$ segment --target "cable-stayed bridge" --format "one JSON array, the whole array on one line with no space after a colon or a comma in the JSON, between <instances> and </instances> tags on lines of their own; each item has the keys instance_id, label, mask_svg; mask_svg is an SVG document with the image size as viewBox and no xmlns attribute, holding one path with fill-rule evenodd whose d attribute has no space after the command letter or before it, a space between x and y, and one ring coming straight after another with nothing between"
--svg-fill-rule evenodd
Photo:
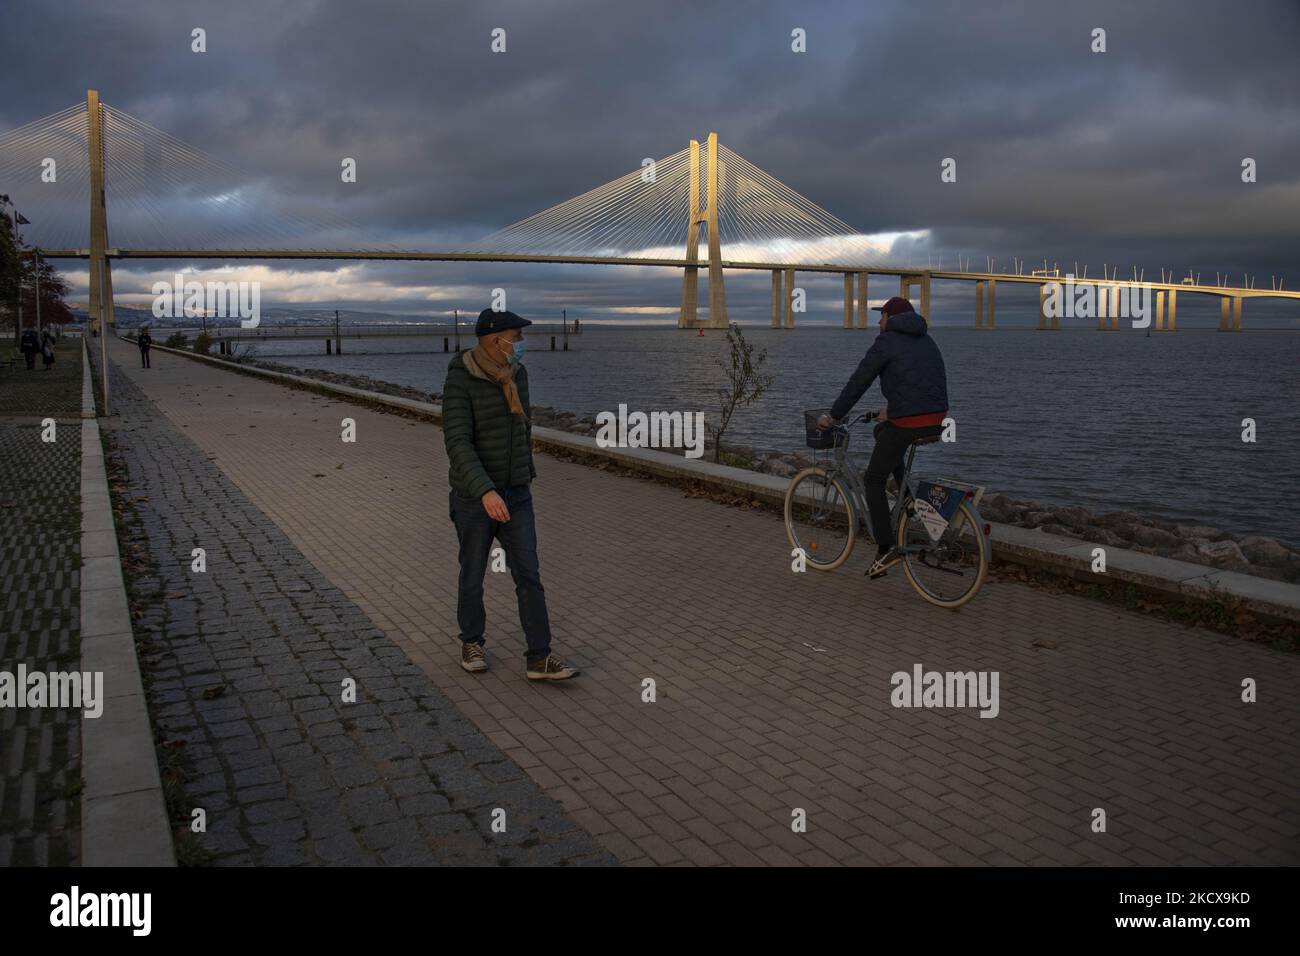
<instances>
[{"instance_id":1,"label":"cable-stayed bridge","mask_svg":"<svg viewBox=\"0 0 1300 956\"><path fill-rule=\"evenodd\" d=\"M975 282L976 328L994 329L998 283L1035 284L1040 292L1039 328L1059 328L1059 314L1047 307L1051 287L1064 279L1091 291L1099 329L1118 329L1120 311L1133 287L1140 286L1154 296L1156 329L1175 329L1178 293L1213 295L1221 301L1220 329L1240 329L1245 298L1300 298L1300 292L1256 288L1244 277L1242 287L1200 284L1199 278L1150 282L1109 274L1100 278L1062 277L1056 269L1025 274L919 269L891 261L879 244L717 141L716 133L682 150L454 250L427 251L378 242L360 247L356 237L367 231L348 218L322 210L318 197L290 195L102 102L93 90L85 101L0 135L0 187L34 216L31 231L43 257L88 260L90 268L90 315L112 319L112 261L130 259L474 261L670 267L683 270L679 326L727 327L725 270L763 270L772 273L772 327L794 327L797 271L844 275L844 328L868 326L867 292L871 276L897 278L900 296L919 288L921 313L929 315L931 281L937 278ZM707 319L699 318L699 270L707 270Z\"/></svg>"}]
</instances>

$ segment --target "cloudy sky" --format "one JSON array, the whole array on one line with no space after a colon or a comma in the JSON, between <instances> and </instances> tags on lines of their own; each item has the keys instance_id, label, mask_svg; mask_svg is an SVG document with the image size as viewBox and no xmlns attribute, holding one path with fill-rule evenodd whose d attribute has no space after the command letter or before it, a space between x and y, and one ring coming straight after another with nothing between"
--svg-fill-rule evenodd
<instances>
[{"instance_id":1,"label":"cloudy sky","mask_svg":"<svg viewBox=\"0 0 1300 956\"><path fill-rule=\"evenodd\" d=\"M255 176L261 192L307 222L355 222L356 245L450 250L639 167L643 157L665 157L714 130L728 147L865 234L904 234L893 255L952 268L959 254L1010 272L1013 257L1121 269L1196 271L1300 288L1300 2L1292 0L1134 2L738 2L434 2L410 0L65 0L5 0L0 43L0 132L75 104L93 86L110 106ZM642 268L387 263L341 266L307 262L292 267L252 264L240 275L263 281L263 306L311 304L431 314L483 308L492 287L508 287L512 309L545 318L562 307L591 317L672 318L680 295L680 273ZM769 278L761 273L726 277L734 319L767 322ZM114 268L119 301L145 303L152 280L175 272L174 262L133 262ZM811 316L838 322L839 279L808 279ZM19 203L38 242L47 195L23 183L0 183ZM935 311L969 312L967 286L937 293ZM341 183L341 158L357 159L357 183ZM203 227L175 209L166 230ZM941 183L940 163L955 158L957 182ZM506 53L490 52L494 28L506 30ZM1245 157L1256 160L1258 182L1241 182ZM1106 29L1106 53L1092 53L1092 30ZM195 27L206 30L207 53L190 50ZM793 29L806 30L807 53L791 51ZM67 264L75 290L85 278ZM296 227L280 218L280 240Z\"/></svg>"}]
</instances>

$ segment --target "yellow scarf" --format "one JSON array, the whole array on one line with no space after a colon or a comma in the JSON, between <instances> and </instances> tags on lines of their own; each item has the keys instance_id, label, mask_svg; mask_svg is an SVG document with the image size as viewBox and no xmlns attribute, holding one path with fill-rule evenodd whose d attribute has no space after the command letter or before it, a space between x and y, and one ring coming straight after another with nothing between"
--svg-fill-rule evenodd
<instances>
[{"instance_id":1,"label":"yellow scarf","mask_svg":"<svg viewBox=\"0 0 1300 956\"><path fill-rule=\"evenodd\" d=\"M511 412L523 415L523 409L515 381L519 366L513 363L499 361L490 353L484 342L480 342L475 348L465 354L464 362L468 371L476 377L496 382L503 390Z\"/></svg>"}]
</instances>

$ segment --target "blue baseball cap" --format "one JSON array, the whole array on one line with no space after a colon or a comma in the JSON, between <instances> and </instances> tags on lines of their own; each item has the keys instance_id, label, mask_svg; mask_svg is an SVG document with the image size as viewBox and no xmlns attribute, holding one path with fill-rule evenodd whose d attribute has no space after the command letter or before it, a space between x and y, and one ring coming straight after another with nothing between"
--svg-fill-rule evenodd
<instances>
[{"instance_id":1,"label":"blue baseball cap","mask_svg":"<svg viewBox=\"0 0 1300 956\"><path fill-rule=\"evenodd\" d=\"M489 308L483 310L479 315L475 328L475 335L479 337L516 328L522 328L532 324L531 320L525 319L510 311L495 311Z\"/></svg>"}]
</instances>

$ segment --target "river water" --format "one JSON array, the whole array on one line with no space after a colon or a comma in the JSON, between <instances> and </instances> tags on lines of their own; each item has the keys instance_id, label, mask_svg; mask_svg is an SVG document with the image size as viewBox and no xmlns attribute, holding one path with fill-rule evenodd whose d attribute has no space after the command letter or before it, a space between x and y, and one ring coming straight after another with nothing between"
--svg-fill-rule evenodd
<instances>
[{"instance_id":1,"label":"river water","mask_svg":"<svg viewBox=\"0 0 1300 956\"><path fill-rule=\"evenodd\" d=\"M1048 333L1010 327L987 333L970 328L936 327L933 332L945 355L957 442L922 448L919 470L979 482L1010 496L1101 510L1128 510L1159 518L1219 527L1238 535L1262 533L1300 546L1300 421L1297 417L1300 335L1289 331L1244 331L1235 335L1196 329L1147 336L1129 329L1111 334L1077 328ZM630 410L701 410L714 422L724 373L714 364L727 350L721 331L702 336L673 328L587 325L568 351L549 352L549 336L530 339L527 359L533 402L588 416L626 404ZM725 441L787 452L803 448L803 409L830 406L875 335L875 331L808 326L788 331L749 326L742 331L757 349L767 348L772 385L755 405L738 411ZM255 356L291 365L357 374L431 391L441 391L447 360L441 339L347 340L343 356L325 357L322 341L259 343ZM877 385L857 406L863 410L882 405ZM1257 441L1242 441L1243 418L1255 419ZM871 438L865 430L854 446L861 455L869 452Z\"/></svg>"}]
</instances>

